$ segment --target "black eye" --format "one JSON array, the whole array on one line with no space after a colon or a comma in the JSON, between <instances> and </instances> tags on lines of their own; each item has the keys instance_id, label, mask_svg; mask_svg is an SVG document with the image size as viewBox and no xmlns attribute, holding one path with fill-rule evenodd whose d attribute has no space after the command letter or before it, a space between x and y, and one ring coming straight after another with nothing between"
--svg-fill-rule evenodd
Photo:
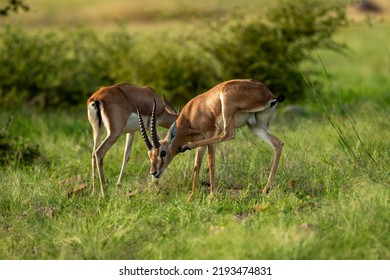
<instances>
[{"instance_id":1,"label":"black eye","mask_svg":"<svg viewBox=\"0 0 390 280\"><path fill-rule=\"evenodd\" d=\"M166 150L165 152L164 150L160 152L160 157L162 158L166 156Z\"/></svg>"}]
</instances>

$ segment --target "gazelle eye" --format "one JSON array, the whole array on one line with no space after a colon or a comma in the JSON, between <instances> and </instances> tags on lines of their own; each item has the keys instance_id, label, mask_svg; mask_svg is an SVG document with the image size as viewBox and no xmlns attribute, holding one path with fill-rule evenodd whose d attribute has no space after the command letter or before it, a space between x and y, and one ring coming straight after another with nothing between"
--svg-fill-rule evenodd
<instances>
[{"instance_id":1,"label":"gazelle eye","mask_svg":"<svg viewBox=\"0 0 390 280\"><path fill-rule=\"evenodd\" d=\"M160 157L162 158L166 156L166 150L165 152L164 150L160 152Z\"/></svg>"}]
</instances>

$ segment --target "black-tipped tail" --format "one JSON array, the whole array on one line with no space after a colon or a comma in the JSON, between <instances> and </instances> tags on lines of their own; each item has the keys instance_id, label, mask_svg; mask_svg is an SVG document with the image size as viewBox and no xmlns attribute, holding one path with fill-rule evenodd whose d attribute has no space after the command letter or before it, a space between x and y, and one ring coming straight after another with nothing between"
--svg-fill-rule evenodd
<instances>
[{"instance_id":1,"label":"black-tipped tail","mask_svg":"<svg viewBox=\"0 0 390 280\"><path fill-rule=\"evenodd\" d=\"M271 104L270 102L270 107L272 107L276 105L276 104L284 101L285 97L282 93L281 95L279 95L276 99L272 100Z\"/></svg>"},{"instance_id":2,"label":"black-tipped tail","mask_svg":"<svg viewBox=\"0 0 390 280\"><path fill-rule=\"evenodd\" d=\"M92 102L91 106L95 108L96 110L96 115L98 120L98 124L100 128L102 125L102 118L101 114L100 101L96 100Z\"/></svg>"},{"instance_id":3,"label":"black-tipped tail","mask_svg":"<svg viewBox=\"0 0 390 280\"><path fill-rule=\"evenodd\" d=\"M283 94L279 95L277 98L277 102L281 103L282 102L285 100L285 95Z\"/></svg>"}]
</instances>

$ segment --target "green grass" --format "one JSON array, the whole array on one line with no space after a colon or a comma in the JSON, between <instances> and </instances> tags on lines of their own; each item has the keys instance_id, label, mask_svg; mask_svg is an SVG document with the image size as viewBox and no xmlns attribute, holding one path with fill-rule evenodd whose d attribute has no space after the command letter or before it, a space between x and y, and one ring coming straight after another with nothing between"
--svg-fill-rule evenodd
<instances>
[{"instance_id":1,"label":"green grass","mask_svg":"<svg viewBox=\"0 0 390 280\"><path fill-rule=\"evenodd\" d=\"M40 148L46 160L32 166L6 167L1 170L0 185L2 192L0 199L0 259L389 259L389 234L389 152L388 141L390 134L384 108L374 105L374 109L352 115L363 140L377 161L377 166L367 159L358 143L352 141L359 160L352 159L342 148L337 139L337 135L328 122L317 113L309 118L288 119L280 116L273 126L273 132L286 142L275 186L267 196L260 194L270 166L272 154L269 148L245 129L240 130L235 140L221 144L217 152L217 177L218 193L215 199L209 200L206 184L199 189L193 202L188 202L192 175L193 152L178 156L156 186L147 177L149 167L145 149L138 135L122 189L114 187L119 172L123 143L123 139L110 151L105 160L105 169L109 183L109 198L103 200L90 194L90 189L69 197L65 194L72 186L89 183L91 143L90 127L83 112L58 112L43 114L28 112L13 113L9 132L33 143L40 143ZM208 182L207 170L205 166L202 170L202 181ZM349 125L346 121L339 119L342 124ZM135 195L127 196L135 190Z\"/></svg>"}]
</instances>

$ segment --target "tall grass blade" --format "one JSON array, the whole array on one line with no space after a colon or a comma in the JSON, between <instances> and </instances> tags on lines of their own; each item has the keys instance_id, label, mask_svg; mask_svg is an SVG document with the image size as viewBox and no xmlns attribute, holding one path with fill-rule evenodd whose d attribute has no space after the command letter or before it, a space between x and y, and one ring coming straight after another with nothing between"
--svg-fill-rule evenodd
<instances>
[{"instance_id":1,"label":"tall grass blade","mask_svg":"<svg viewBox=\"0 0 390 280\"><path fill-rule=\"evenodd\" d=\"M326 108L324 104L318 95L314 85L313 82L310 82L305 75L302 75L305 82L308 87L311 88L314 97L316 101L320 106L321 110L325 115L327 119L336 132L339 138L339 141L343 149L347 156L352 156L355 161L357 159L356 155L343 132L343 131L336 121L333 119L331 115ZM294 61L290 58L291 62L295 65ZM333 85L331 81L330 81L332 85L333 88Z\"/></svg>"},{"instance_id":2,"label":"tall grass blade","mask_svg":"<svg viewBox=\"0 0 390 280\"><path fill-rule=\"evenodd\" d=\"M342 103L340 98L340 94L338 94L339 97L338 101L342 112L347 118L353 130L355 135L363 149L367 155L372 161L376 166L378 164L377 163L370 152L368 150L364 144L352 120L345 107ZM334 92L336 91L333 83L328 72L320 55L317 53L318 58L321 64L327 79L331 86L331 87ZM352 149L348 143L349 148L353 153ZM338 130L342 133L341 129Z\"/></svg>"}]
</instances>

